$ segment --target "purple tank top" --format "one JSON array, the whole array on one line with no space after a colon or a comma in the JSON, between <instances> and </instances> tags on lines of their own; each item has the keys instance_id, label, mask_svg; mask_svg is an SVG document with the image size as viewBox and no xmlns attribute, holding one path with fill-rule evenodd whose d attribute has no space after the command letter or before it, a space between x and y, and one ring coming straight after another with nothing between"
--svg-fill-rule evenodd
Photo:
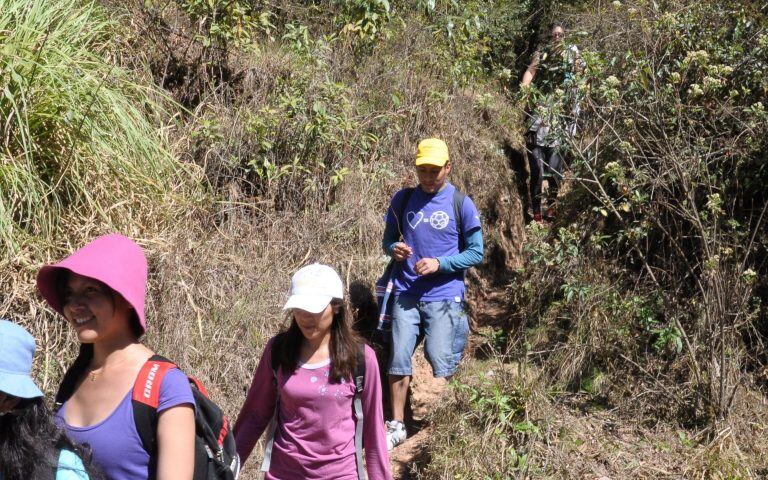
<instances>
[{"instance_id":1,"label":"purple tank top","mask_svg":"<svg viewBox=\"0 0 768 480\"><path fill-rule=\"evenodd\" d=\"M93 452L93 463L102 470L107 480L146 480L149 476L150 456L144 449L135 426L130 390L117 407L105 420L87 427L74 427L65 422L67 403L66 401L56 415L68 436L77 443L90 445ZM194 399L186 375L178 369L173 369L166 374L161 385L158 412L183 404L194 405Z\"/></svg>"}]
</instances>

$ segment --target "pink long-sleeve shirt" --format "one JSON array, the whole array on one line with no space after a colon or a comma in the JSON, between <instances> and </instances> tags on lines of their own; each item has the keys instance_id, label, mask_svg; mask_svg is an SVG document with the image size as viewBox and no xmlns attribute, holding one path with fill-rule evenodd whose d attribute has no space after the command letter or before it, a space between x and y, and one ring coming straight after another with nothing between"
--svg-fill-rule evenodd
<instances>
[{"instance_id":1,"label":"pink long-sleeve shirt","mask_svg":"<svg viewBox=\"0 0 768 480\"><path fill-rule=\"evenodd\" d=\"M309 479L357 480L357 475L354 436L357 421L353 409L354 383L351 378L336 385L329 382L330 361L314 364L303 364L287 379L279 370L278 379L280 391L279 420L275 435L270 469L264 478L278 480ZM274 412L277 391L274 382L270 354L274 338L268 342L256 371L245 402L236 421L234 432L238 453L244 463L256 443L269 424ZM366 371L363 391L361 397L364 416L363 441L367 474L370 480L388 480L392 479L385 436L379 368L374 351L366 345L365 350Z\"/></svg>"}]
</instances>

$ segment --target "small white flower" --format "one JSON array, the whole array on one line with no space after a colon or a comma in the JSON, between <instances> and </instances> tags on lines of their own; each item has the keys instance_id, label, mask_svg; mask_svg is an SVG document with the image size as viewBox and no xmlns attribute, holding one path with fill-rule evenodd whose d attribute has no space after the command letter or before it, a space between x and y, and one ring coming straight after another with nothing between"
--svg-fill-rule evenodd
<instances>
[{"instance_id":1,"label":"small white flower","mask_svg":"<svg viewBox=\"0 0 768 480\"><path fill-rule=\"evenodd\" d=\"M705 93L704 92L700 85L694 83L689 87L688 92L692 97L697 97L701 96Z\"/></svg>"},{"instance_id":2,"label":"small white flower","mask_svg":"<svg viewBox=\"0 0 768 480\"><path fill-rule=\"evenodd\" d=\"M751 284L756 280L757 276L757 274L753 269L749 268L750 269L745 270L742 275L743 278L746 283Z\"/></svg>"}]
</instances>

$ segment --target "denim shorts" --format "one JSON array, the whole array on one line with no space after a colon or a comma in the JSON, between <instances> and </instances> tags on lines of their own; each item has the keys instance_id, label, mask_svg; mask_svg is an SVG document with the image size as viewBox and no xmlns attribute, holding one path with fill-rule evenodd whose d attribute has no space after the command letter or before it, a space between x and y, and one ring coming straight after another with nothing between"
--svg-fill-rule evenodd
<instances>
[{"instance_id":1,"label":"denim shorts","mask_svg":"<svg viewBox=\"0 0 768 480\"><path fill-rule=\"evenodd\" d=\"M469 332L468 318L462 301L449 300L433 301L420 301L407 297L395 296L392 314L392 337L388 373L392 375L412 375L412 357L416 347L423 339L425 343L425 355L431 366L435 377L446 377L452 375L457 369Z\"/></svg>"}]
</instances>

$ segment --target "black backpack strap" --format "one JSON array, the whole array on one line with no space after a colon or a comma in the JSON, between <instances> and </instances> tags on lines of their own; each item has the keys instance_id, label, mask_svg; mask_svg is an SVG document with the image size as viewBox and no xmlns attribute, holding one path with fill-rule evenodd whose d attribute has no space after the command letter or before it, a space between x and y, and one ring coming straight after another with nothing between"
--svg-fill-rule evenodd
<instances>
[{"instance_id":1,"label":"black backpack strap","mask_svg":"<svg viewBox=\"0 0 768 480\"><path fill-rule=\"evenodd\" d=\"M466 197L466 194L462 192L457 188L455 188L453 195L452 203L458 236L459 252L463 252L466 248L466 244L464 236L462 211L464 202Z\"/></svg>"},{"instance_id":2,"label":"black backpack strap","mask_svg":"<svg viewBox=\"0 0 768 480\"><path fill-rule=\"evenodd\" d=\"M133 388L132 395L132 405L136 430L142 442L143 447L150 456L150 464L149 468L150 478L156 478L157 460L156 456L157 448L157 441L158 409L160 398L161 384L166 374L171 370L178 367L174 363L162 356L154 355L142 366Z\"/></svg>"},{"instance_id":3,"label":"black backpack strap","mask_svg":"<svg viewBox=\"0 0 768 480\"><path fill-rule=\"evenodd\" d=\"M396 218L398 225L398 233L402 240L403 234L405 211L410 200L415 190L416 189L412 187L403 189L402 200L398 206L392 205L393 214L394 212L398 218Z\"/></svg>"},{"instance_id":4,"label":"black backpack strap","mask_svg":"<svg viewBox=\"0 0 768 480\"><path fill-rule=\"evenodd\" d=\"M356 456L358 476L358 480L365 480L366 476L363 458L363 451L364 417L362 403L362 395L364 387L366 366L365 363L365 344L361 343L357 353L357 360L354 374L355 392L353 399L353 405L355 414L357 421L354 439L355 443Z\"/></svg>"},{"instance_id":5,"label":"black backpack strap","mask_svg":"<svg viewBox=\"0 0 768 480\"><path fill-rule=\"evenodd\" d=\"M362 393L364 384L364 380L366 371L365 356L365 344L361 343L358 350L357 354L355 372L355 384L357 394Z\"/></svg>"},{"instance_id":6,"label":"black backpack strap","mask_svg":"<svg viewBox=\"0 0 768 480\"><path fill-rule=\"evenodd\" d=\"M60 410L63 404L73 395L79 380L85 372L89 364L93 357L93 344L82 344L78 355L74 362L67 370L63 377L56 394L54 407L56 411Z\"/></svg>"}]
</instances>

